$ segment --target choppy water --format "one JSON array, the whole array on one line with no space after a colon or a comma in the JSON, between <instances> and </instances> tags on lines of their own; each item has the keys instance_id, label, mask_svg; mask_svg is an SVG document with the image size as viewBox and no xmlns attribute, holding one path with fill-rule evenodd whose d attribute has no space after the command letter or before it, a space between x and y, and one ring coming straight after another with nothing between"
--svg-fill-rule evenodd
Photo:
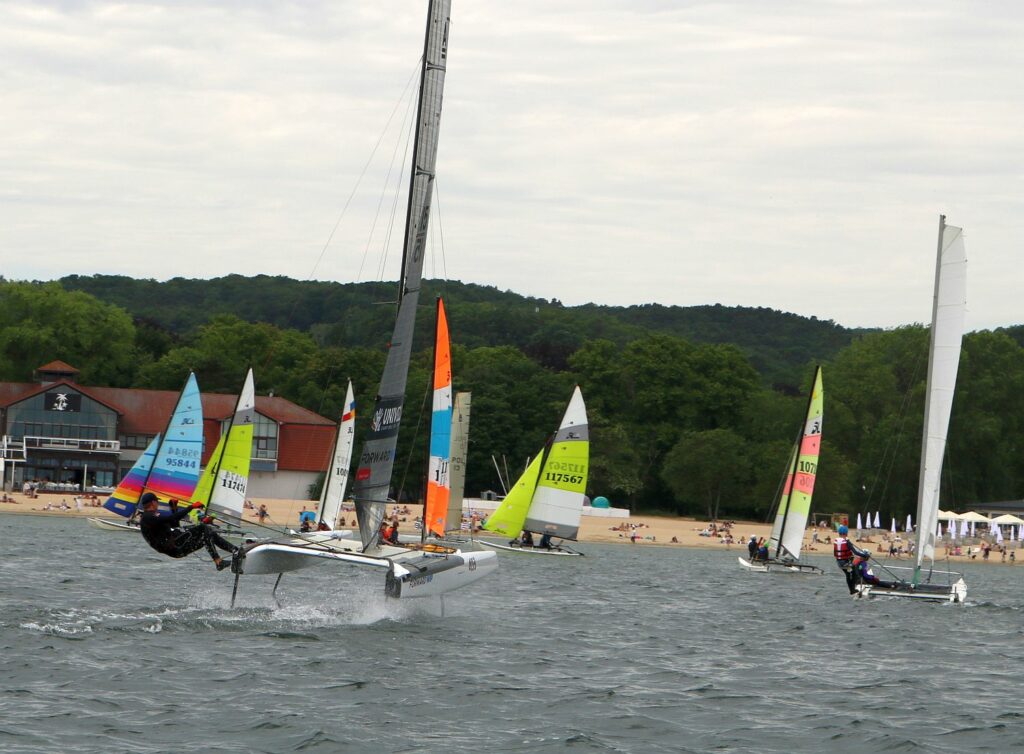
<instances>
[{"instance_id":1,"label":"choppy water","mask_svg":"<svg viewBox=\"0 0 1024 754\"><path fill-rule=\"evenodd\" d=\"M434 605L384 602L381 575L325 566L284 577L281 609L269 597L272 577L244 577L241 608L228 610L231 580L198 554L182 562L162 558L133 535L93 530L84 520L5 516L0 544L0 752L493 752L604 751L616 752L1019 751L1024 747L1024 721L1020 707L1024 567L968 566L969 603L965 606L849 600L839 571L812 580L740 573L733 552L621 546L582 546L588 558L560 560L505 555L495 576L450 596L443 619Z\"/></svg>"}]
</instances>

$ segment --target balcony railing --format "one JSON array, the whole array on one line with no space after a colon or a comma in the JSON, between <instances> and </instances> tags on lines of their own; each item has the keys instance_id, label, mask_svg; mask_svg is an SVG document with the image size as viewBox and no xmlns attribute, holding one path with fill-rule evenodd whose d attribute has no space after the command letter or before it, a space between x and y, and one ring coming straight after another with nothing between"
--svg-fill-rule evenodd
<instances>
[{"instance_id":1,"label":"balcony railing","mask_svg":"<svg viewBox=\"0 0 1024 754\"><path fill-rule=\"evenodd\" d=\"M96 452L116 454L120 452L120 442L115 440L84 439L25 436L24 441L24 449L57 450L80 452Z\"/></svg>"}]
</instances>

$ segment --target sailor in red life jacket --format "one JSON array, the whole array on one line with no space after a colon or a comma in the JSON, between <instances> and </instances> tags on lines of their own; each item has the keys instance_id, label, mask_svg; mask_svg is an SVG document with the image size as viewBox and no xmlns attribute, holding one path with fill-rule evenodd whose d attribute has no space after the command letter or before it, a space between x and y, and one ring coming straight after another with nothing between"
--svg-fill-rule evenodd
<instances>
[{"instance_id":1,"label":"sailor in red life jacket","mask_svg":"<svg viewBox=\"0 0 1024 754\"><path fill-rule=\"evenodd\" d=\"M869 553L854 546L848 537L848 526L840 525L838 529L838 535L834 540L834 556L838 565L844 572L850 594L856 593L857 576L854 571L853 562L855 557L868 558Z\"/></svg>"}]
</instances>

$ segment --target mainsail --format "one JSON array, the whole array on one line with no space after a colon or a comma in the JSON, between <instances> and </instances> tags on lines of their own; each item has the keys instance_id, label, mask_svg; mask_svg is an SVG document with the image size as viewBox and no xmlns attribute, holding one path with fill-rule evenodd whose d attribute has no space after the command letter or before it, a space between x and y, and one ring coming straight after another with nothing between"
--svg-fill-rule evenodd
<instances>
[{"instance_id":1,"label":"mainsail","mask_svg":"<svg viewBox=\"0 0 1024 754\"><path fill-rule=\"evenodd\" d=\"M565 539L573 539L577 537L584 499L588 472L589 446L589 433L585 405L578 385L573 393L558 430L543 452L536 456L484 526L486 530L514 537L524 530Z\"/></svg>"},{"instance_id":2,"label":"mainsail","mask_svg":"<svg viewBox=\"0 0 1024 754\"><path fill-rule=\"evenodd\" d=\"M221 436L193 496L193 500L206 503L207 508L218 514L234 519L241 519L244 508L252 449L255 414L255 394L253 372L250 368L226 430Z\"/></svg>"},{"instance_id":3,"label":"mainsail","mask_svg":"<svg viewBox=\"0 0 1024 754\"><path fill-rule=\"evenodd\" d=\"M331 529L336 528L343 501L349 475L349 470L354 443L355 403L352 384L349 380L347 388L343 412L336 437L329 468L326 474L317 515L318 524L324 524Z\"/></svg>"},{"instance_id":4,"label":"mainsail","mask_svg":"<svg viewBox=\"0 0 1024 754\"><path fill-rule=\"evenodd\" d=\"M428 14L421 74L413 164L407 211L399 308L366 439L359 459L354 490L361 539L364 550L376 544L388 497L403 406L419 293L435 171L446 64L450 8L450 0L431 0Z\"/></svg>"},{"instance_id":5,"label":"mainsail","mask_svg":"<svg viewBox=\"0 0 1024 754\"><path fill-rule=\"evenodd\" d=\"M188 499L200 478L203 437L203 423L201 397L194 373L190 373L182 390L164 432L157 434L104 505L106 509L129 518L135 510L139 498L144 491L151 491L163 499Z\"/></svg>"},{"instance_id":6,"label":"mainsail","mask_svg":"<svg viewBox=\"0 0 1024 754\"><path fill-rule=\"evenodd\" d=\"M430 428L428 470L424 514L425 525L422 532L424 539L429 532L444 537L450 492L449 470L450 466L452 415L453 411L450 343L447 320L442 298L438 298L436 322L431 421Z\"/></svg>"},{"instance_id":7,"label":"mainsail","mask_svg":"<svg viewBox=\"0 0 1024 754\"><path fill-rule=\"evenodd\" d=\"M459 392L455 394L451 425L450 493L445 526L447 531L459 530L461 526L469 436L469 428L471 409L471 392Z\"/></svg>"},{"instance_id":8,"label":"mainsail","mask_svg":"<svg viewBox=\"0 0 1024 754\"><path fill-rule=\"evenodd\" d=\"M940 216L935 285L929 351L927 389L919 480L917 514L918 526L914 583L918 584L922 564L925 558L934 559L935 535L938 513L941 470L959 363L966 307L966 255L961 228L945 225L945 216Z\"/></svg>"},{"instance_id":9,"label":"mainsail","mask_svg":"<svg viewBox=\"0 0 1024 754\"><path fill-rule=\"evenodd\" d=\"M820 365L816 370L805 419L800 438L794 446L769 542L769 549L775 558L799 559L810 509L820 450L823 413L823 394L822 371Z\"/></svg>"}]
</instances>

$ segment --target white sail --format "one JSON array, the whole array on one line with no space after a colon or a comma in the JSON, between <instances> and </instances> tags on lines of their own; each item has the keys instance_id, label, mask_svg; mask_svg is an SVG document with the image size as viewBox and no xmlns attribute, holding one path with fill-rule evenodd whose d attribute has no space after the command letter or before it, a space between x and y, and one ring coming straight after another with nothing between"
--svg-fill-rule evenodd
<instances>
[{"instance_id":1,"label":"white sail","mask_svg":"<svg viewBox=\"0 0 1024 754\"><path fill-rule=\"evenodd\" d=\"M966 308L966 256L961 228L946 225L944 215L940 220L934 300L929 353L926 402L919 481L917 514L918 532L916 563L919 569L925 558L934 559L936 529L941 471L959 363Z\"/></svg>"},{"instance_id":2,"label":"white sail","mask_svg":"<svg viewBox=\"0 0 1024 754\"><path fill-rule=\"evenodd\" d=\"M465 482L466 463L468 451L470 415L471 411L471 392L458 392L455 396L451 429L450 474L450 493L446 524L446 531L459 530L461 522Z\"/></svg>"},{"instance_id":3,"label":"white sail","mask_svg":"<svg viewBox=\"0 0 1024 754\"><path fill-rule=\"evenodd\" d=\"M346 490L354 442L355 404L352 384L349 380L330 466L326 474L317 517L317 522L326 524L331 530L337 528L337 522Z\"/></svg>"},{"instance_id":4,"label":"white sail","mask_svg":"<svg viewBox=\"0 0 1024 754\"><path fill-rule=\"evenodd\" d=\"M585 405L578 385L573 393L558 430L544 460L524 526L525 530L565 539L573 539L577 537L585 494L589 456L589 431Z\"/></svg>"}]
</instances>

